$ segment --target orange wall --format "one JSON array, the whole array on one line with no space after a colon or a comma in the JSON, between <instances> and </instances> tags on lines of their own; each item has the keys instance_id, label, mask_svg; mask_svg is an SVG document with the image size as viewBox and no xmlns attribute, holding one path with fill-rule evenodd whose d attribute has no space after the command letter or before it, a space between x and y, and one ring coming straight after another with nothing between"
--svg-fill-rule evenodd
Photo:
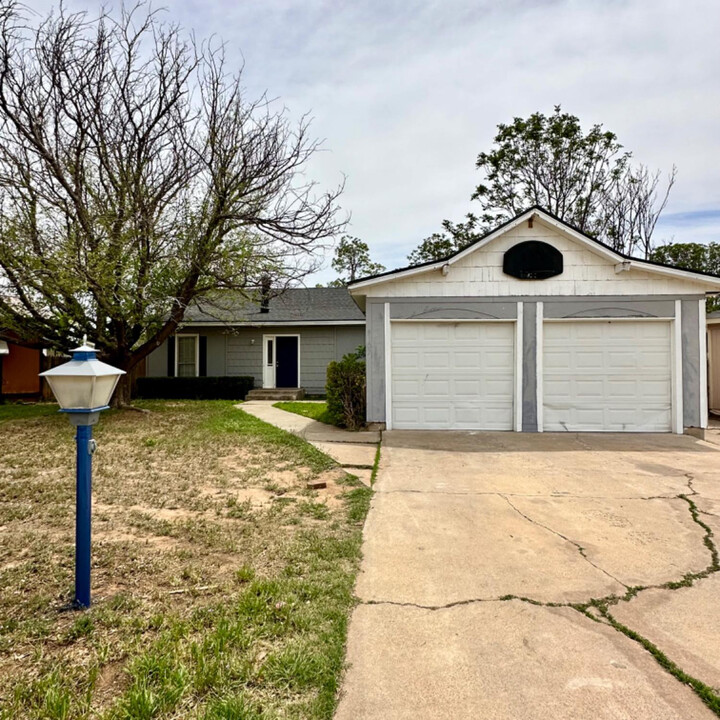
<instances>
[{"instance_id":1,"label":"orange wall","mask_svg":"<svg viewBox=\"0 0 720 720\"><path fill-rule=\"evenodd\" d=\"M38 375L40 371L40 351L36 349L26 348L8 342L9 354L0 356L2 364L2 394L35 394L40 392L40 379Z\"/></svg>"}]
</instances>

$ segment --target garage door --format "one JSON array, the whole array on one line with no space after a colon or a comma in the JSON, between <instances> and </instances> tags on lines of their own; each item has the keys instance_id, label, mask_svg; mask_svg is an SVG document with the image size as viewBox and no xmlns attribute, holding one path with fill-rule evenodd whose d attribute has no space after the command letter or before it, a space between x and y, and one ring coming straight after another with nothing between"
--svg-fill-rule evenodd
<instances>
[{"instance_id":1,"label":"garage door","mask_svg":"<svg viewBox=\"0 0 720 720\"><path fill-rule=\"evenodd\" d=\"M391 337L391 394L393 427L400 429L465 429L512 430L513 423L514 347L514 323L467 323L401 322L392 324Z\"/></svg>"},{"instance_id":2,"label":"garage door","mask_svg":"<svg viewBox=\"0 0 720 720\"><path fill-rule=\"evenodd\" d=\"M544 431L632 431L663 432L671 430L671 323L642 321L584 321L580 322L546 322L544 328L543 377L543 402Z\"/></svg>"}]
</instances>

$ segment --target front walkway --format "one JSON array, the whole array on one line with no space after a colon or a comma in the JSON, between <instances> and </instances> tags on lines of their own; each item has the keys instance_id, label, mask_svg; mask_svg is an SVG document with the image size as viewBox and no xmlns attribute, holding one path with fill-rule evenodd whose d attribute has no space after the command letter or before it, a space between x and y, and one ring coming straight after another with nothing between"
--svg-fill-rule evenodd
<instances>
[{"instance_id":1,"label":"front walkway","mask_svg":"<svg viewBox=\"0 0 720 720\"><path fill-rule=\"evenodd\" d=\"M720 448L683 436L393 432L384 433L381 463L365 534L363 566L355 589L360 601L349 626L347 675L335 720L619 720L685 720L717 717L702 700L720 707L720 655L716 652L720 618L720 575L713 531L720 537Z\"/></svg>"},{"instance_id":2,"label":"front walkway","mask_svg":"<svg viewBox=\"0 0 720 720\"><path fill-rule=\"evenodd\" d=\"M380 432L352 432L274 407L275 401L248 401L236 406L244 411L262 420L301 437L334 459L342 466L358 477L364 484L369 485L371 474L380 437Z\"/></svg>"}]
</instances>

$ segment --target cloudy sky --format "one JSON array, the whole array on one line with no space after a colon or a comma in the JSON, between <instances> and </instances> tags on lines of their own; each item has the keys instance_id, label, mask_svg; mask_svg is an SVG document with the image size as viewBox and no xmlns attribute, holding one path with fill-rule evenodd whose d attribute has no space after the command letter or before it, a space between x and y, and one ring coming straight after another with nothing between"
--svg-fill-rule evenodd
<instances>
[{"instance_id":1,"label":"cloudy sky","mask_svg":"<svg viewBox=\"0 0 720 720\"><path fill-rule=\"evenodd\" d=\"M549 114L556 103L579 117L585 126L603 122L640 161L664 172L677 164L678 180L655 239L720 241L720 2L716 0L311 0L163 0L168 16L203 38L214 34L225 40L232 63L245 62L244 80L251 96L266 90L281 99L295 117L310 111L315 136L325 139L324 152L315 158L309 173L327 188L346 178L342 207L352 215L348 231L368 242L373 258L389 267L403 266L407 254L446 218L459 219L474 206L468 199L479 178L474 166L477 153L490 147L496 125L539 110ZM73 0L70 8L93 8L95 0ZM334 274L328 269L315 279L329 280ZM51 0L36 0L31 6L49 5Z\"/></svg>"}]
</instances>

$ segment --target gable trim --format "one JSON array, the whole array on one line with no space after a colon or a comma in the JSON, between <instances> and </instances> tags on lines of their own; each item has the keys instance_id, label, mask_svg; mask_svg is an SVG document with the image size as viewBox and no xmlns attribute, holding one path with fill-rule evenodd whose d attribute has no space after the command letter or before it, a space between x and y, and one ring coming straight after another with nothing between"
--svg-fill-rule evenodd
<instances>
[{"instance_id":1,"label":"gable trim","mask_svg":"<svg viewBox=\"0 0 720 720\"><path fill-rule=\"evenodd\" d=\"M362 279L348 285L348 289L353 296L358 290L434 270L442 270L445 277L450 266L485 246L497 238L528 220L536 216L559 232L576 241L593 253L621 266L621 271L616 268L616 272L634 270L665 275L688 280L720 289L720 277L705 273L677 268L628 256L614 250L556 217L539 207L532 207L479 239L465 248L446 258L411 267L388 272Z\"/></svg>"}]
</instances>

